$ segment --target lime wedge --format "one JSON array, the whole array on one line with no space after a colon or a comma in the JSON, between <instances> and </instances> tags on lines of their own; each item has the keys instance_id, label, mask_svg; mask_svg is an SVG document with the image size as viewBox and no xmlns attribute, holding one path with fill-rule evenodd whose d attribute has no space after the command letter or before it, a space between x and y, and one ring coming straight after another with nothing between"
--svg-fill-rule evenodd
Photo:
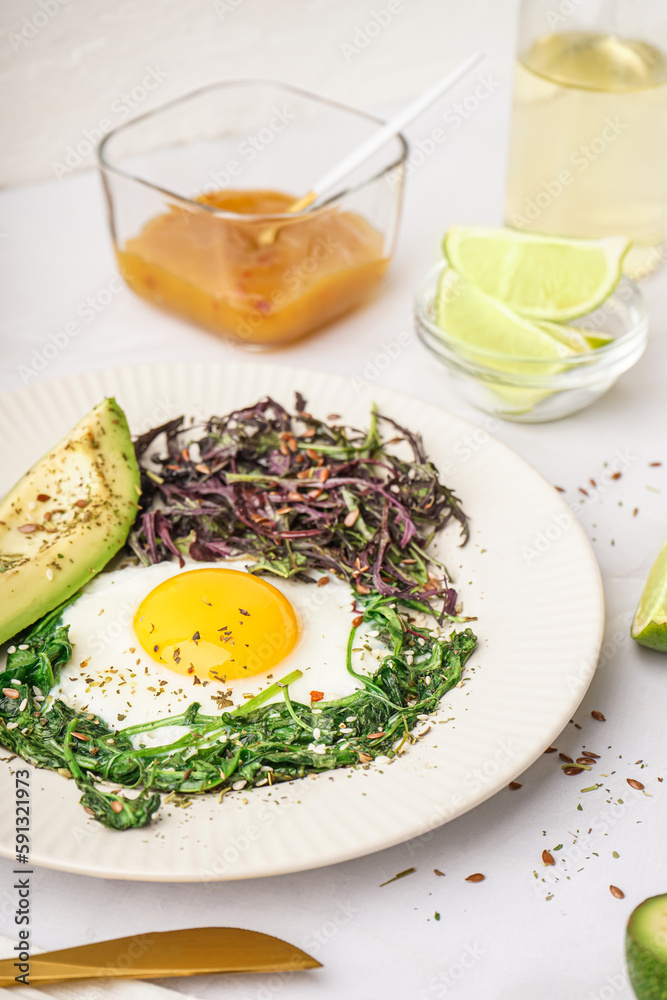
<instances>
[{"instance_id":1,"label":"lime wedge","mask_svg":"<svg viewBox=\"0 0 667 1000\"><path fill-rule=\"evenodd\" d=\"M448 269L442 273L438 287L435 305L436 322L449 336L459 341L458 354L464 359L510 378L510 385L503 384L503 379L479 374L479 380L484 382L488 391L496 397L506 412L518 415L531 412L536 405L552 394L549 390L521 384L523 376L549 376L562 370L562 359L574 355L577 351L566 339L557 339L536 323L519 315L502 303L480 291L452 270ZM511 376L517 377L518 385L511 385Z\"/></svg>"},{"instance_id":2,"label":"lime wedge","mask_svg":"<svg viewBox=\"0 0 667 1000\"><path fill-rule=\"evenodd\" d=\"M443 246L445 255L451 266L480 290L496 298L526 317L556 321L565 321L585 314L597 308L611 293L620 279L622 260L630 245L627 239L619 237L591 240L550 237L508 229L494 229L454 226L447 231Z\"/></svg>"},{"instance_id":3,"label":"lime wedge","mask_svg":"<svg viewBox=\"0 0 667 1000\"><path fill-rule=\"evenodd\" d=\"M534 321L546 333L569 346L577 353L585 353L612 342L614 338L607 335L597 334L593 335L583 328L544 320Z\"/></svg>"},{"instance_id":4,"label":"lime wedge","mask_svg":"<svg viewBox=\"0 0 667 1000\"><path fill-rule=\"evenodd\" d=\"M506 305L475 287L453 270L447 269L442 274L439 282L435 306L436 324L451 337L459 338L462 347L487 367L513 374L534 374L545 375L560 369L559 360L575 353L584 347L575 348L564 338L555 338L539 324L519 315ZM490 358L486 352L494 352Z\"/></svg>"},{"instance_id":5,"label":"lime wedge","mask_svg":"<svg viewBox=\"0 0 667 1000\"><path fill-rule=\"evenodd\" d=\"M650 572L631 627L631 637L641 644L660 651L667 651L667 544L666 542Z\"/></svg>"}]
</instances>

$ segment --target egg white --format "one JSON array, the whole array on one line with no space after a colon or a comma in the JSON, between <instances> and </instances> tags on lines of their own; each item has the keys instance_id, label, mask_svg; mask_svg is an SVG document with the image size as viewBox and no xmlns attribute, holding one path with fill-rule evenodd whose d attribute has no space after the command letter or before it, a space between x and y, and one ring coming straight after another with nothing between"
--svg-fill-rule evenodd
<instances>
[{"instance_id":1,"label":"egg white","mask_svg":"<svg viewBox=\"0 0 667 1000\"><path fill-rule=\"evenodd\" d=\"M188 561L182 570L176 562L167 562L148 567L130 566L101 573L85 587L83 594L63 613L63 624L68 625L74 652L70 661L61 671L60 683L51 690L50 699L58 698L78 711L92 712L112 727L120 729L180 714L196 701L206 715L219 715L233 706L218 707L214 697L230 690L229 698L236 708L247 700L244 695L254 695L296 668L304 675L290 686L291 698L308 703L311 690L322 691L327 700L351 694L359 685L346 669L346 651L353 613L353 596L349 586L331 575L327 586L317 586L271 576L264 577L288 598L298 617L300 634L297 644L287 657L266 673L219 682L195 684L193 677L176 673L152 659L143 649L132 627L135 612L148 593L162 581L192 569L219 568L246 571L249 563L239 560L211 563ZM373 673L383 652L370 627L359 627L353 662L355 671ZM161 745L177 739L184 730L176 726L134 736L134 741Z\"/></svg>"}]
</instances>

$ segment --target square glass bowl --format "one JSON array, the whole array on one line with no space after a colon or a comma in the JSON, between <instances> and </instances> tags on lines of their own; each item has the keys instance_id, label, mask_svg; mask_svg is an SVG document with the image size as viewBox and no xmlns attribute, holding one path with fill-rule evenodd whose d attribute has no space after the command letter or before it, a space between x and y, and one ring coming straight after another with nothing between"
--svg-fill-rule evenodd
<instances>
[{"instance_id":1,"label":"square glass bowl","mask_svg":"<svg viewBox=\"0 0 667 1000\"><path fill-rule=\"evenodd\" d=\"M378 153L348 177L343 188L317 207L292 214L285 209L309 192L316 180L379 127L381 120L286 85L264 81L226 81L200 89L118 127L106 136L98 151L115 251L123 278L138 296L250 348L265 349L295 341L359 304L383 278L393 251L400 217L407 146L402 136L389 140Z\"/></svg>"},{"instance_id":2,"label":"square glass bowl","mask_svg":"<svg viewBox=\"0 0 667 1000\"><path fill-rule=\"evenodd\" d=\"M415 327L420 340L445 367L461 396L478 409L502 418L519 422L545 422L565 417L586 407L603 395L645 352L648 330L648 312L642 292L630 278L623 277L614 291L597 310L574 321L572 325L591 335L606 335L614 338L606 345L557 359L543 359L512 357L470 345L439 327L435 321L435 304L440 278L449 266L442 261L429 271L415 298Z\"/></svg>"}]
</instances>

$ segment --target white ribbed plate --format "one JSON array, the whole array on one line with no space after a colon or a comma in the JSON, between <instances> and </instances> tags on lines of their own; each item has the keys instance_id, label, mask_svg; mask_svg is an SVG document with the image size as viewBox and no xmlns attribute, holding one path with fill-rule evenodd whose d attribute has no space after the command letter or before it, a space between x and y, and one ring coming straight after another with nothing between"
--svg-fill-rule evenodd
<instances>
[{"instance_id":1,"label":"white ribbed plate","mask_svg":"<svg viewBox=\"0 0 667 1000\"><path fill-rule=\"evenodd\" d=\"M34 864L97 876L149 880L191 881L255 877L307 869L360 856L418 836L478 805L518 775L541 754L568 722L591 681L601 641L604 616L602 586L594 555L581 529L551 485L506 446L458 418L410 397L374 386L371 395L382 411L423 434L427 450L471 518L471 538L466 548L457 548L457 534L446 532L441 547L468 614L479 615L474 627L480 639L465 686L449 693L439 714L444 721L400 759L382 769L350 770L276 786L269 797L266 789L227 796L220 806L215 795L202 797L186 810L163 807L151 827L119 833L106 830L83 813L75 784L49 771L32 770L31 859ZM267 393L290 407L297 388L319 416L335 412L358 426L366 426L371 398L347 379L327 374L260 364L162 364L89 373L22 389L0 398L0 468L6 488L105 395L116 395L136 434L183 412L200 418L246 404ZM14 856L13 762L0 769L0 854Z\"/></svg>"}]
</instances>

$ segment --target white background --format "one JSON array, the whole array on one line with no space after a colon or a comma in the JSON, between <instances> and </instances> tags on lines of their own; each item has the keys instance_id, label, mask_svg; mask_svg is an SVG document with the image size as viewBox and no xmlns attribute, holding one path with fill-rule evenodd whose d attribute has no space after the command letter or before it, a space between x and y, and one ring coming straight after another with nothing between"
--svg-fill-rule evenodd
<instances>
[{"instance_id":1,"label":"white background","mask_svg":"<svg viewBox=\"0 0 667 1000\"><path fill-rule=\"evenodd\" d=\"M415 842L333 868L253 882L195 886L104 882L43 870L33 875L34 939L43 947L65 946L144 930L230 923L278 934L312 951L326 968L285 981L251 977L169 984L199 997L261 998L266 997L434 998L448 996L473 1000L608 1000L631 997L623 962L624 923L636 903L667 888L664 842L667 758L663 733L667 696L667 662L628 639L629 623L648 570L667 532L664 315L667 286L664 272L644 284L652 315L649 349L638 365L594 407L560 423L538 426L500 425L464 404L414 337L400 349L396 337L411 326L411 291L438 255L441 235L450 223L501 223L510 103L515 4L501 0L408 0L386 28L353 56L343 50L384 3L243 1L219 15L212 3L71 1L26 43L9 40L40 4L15 0L4 4L2 175L13 187L0 194L0 254L3 266L2 323L2 389L95 367L155 360L250 358L204 333L156 312L123 288L104 306L115 272L97 176L83 169L56 181L53 166L152 65L168 74L142 109L219 76L272 75L371 110L386 111L414 94L476 46L487 49L487 62L410 133L413 142L427 135L449 108L471 95L482 76L494 82L493 91L409 178L400 245L381 295L367 307L298 346L270 355L271 361L345 373L373 382L402 389L460 414L508 443L565 491L592 543L604 575L608 624L600 667L582 706L556 745L572 757L584 745L603 755L595 774L582 779L563 776L556 754L544 756L520 778L522 789L502 792L473 812ZM11 865L0 863L0 933L12 933ZM45 364L40 359L50 337L78 318L82 332ZM593 488L614 460L625 463L622 477L605 488ZM542 866L541 850L560 845L555 869ZM382 888L378 884L412 865L416 873ZM651 797L632 792L626 778L640 778ZM485 872L485 883L468 884L465 875ZM609 883L623 888L625 900L612 898ZM597 779L604 784L597 792L579 792ZM591 719L593 709L604 712L606 724ZM97 311L92 321L81 320L86 307ZM521 629L521 608L510 626ZM470 447L484 447L482 433Z\"/></svg>"}]
</instances>

